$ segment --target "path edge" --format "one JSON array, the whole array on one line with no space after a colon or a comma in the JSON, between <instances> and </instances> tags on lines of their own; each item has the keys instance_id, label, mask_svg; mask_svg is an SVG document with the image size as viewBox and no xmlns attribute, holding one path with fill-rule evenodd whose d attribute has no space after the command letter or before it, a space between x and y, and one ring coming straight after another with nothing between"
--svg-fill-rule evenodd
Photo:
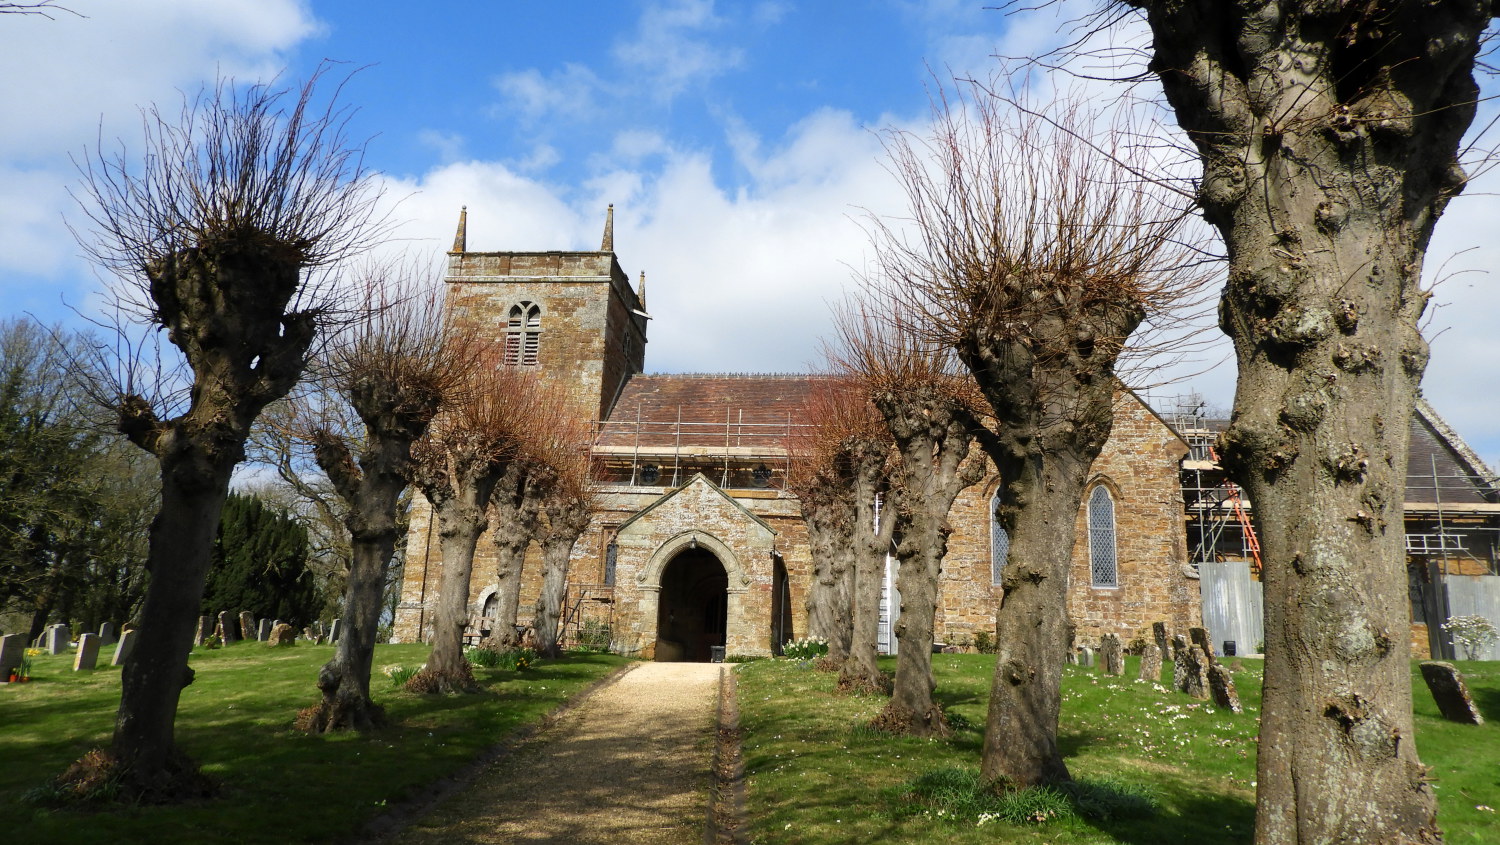
<instances>
[{"instance_id":1,"label":"path edge","mask_svg":"<svg viewBox=\"0 0 1500 845\"><path fill-rule=\"evenodd\" d=\"M745 811L745 788L739 713L737 698L736 664L726 664L720 673L718 689L718 707L715 744L712 764L713 784L711 788L708 817L704 837L704 845L745 845L747 841L744 827Z\"/></svg>"},{"instance_id":2,"label":"path edge","mask_svg":"<svg viewBox=\"0 0 1500 845\"><path fill-rule=\"evenodd\" d=\"M429 813L445 800L473 783L493 764L509 756L531 739L601 690L619 681L625 675L642 664L637 660L620 667L589 685L535 721L520 727L483 751L458 771L428 784L411 797L392 806L382 813L369 819L343 842L365 845L384 845L398 841L397 837L413 822Z\"/></svg>"}]
</instances>

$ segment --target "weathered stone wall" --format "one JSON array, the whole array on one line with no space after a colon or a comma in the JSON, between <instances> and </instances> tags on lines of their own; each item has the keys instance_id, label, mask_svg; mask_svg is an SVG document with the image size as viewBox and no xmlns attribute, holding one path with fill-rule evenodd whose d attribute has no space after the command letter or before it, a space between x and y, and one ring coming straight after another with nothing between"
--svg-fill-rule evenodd
<instances>
[{"instance_id":1,"label":"weathered stone wall","mask_svg":"<svg viewBox=\"0 0 1500 845\"><path fill-rule=\"evenodd\" d=\"M1097 642L1106 632L1120 635L1127 642L1136 637L1150 638L1150 626L1153 621L1167 621L1170 630L1182 630L1202 623L1197 581L1188 568L1183 508L1178 465L1188 446L1132 393L1124 392L1117 399L1113 433L1091 470L1093 477L1077 519L1068 613L1078 628L1079 642ZM1086 508L1094 484L1108 485L1115 502L1118 587L1095 587L1091 585Z\"/></svg>"}]
</instances>

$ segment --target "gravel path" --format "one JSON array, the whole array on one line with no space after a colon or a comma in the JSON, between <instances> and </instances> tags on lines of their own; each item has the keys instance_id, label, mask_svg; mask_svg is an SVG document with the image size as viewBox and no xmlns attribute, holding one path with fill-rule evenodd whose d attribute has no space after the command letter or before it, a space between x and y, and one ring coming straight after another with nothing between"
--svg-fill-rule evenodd
<instances>
[{"instance_id":1,"label":"gravel path","mask_svg":"<svg viewBox=\"0 0 1500 845\"><path fill-rule=\"evenodd\" d=\"M635 845L702 842L708 809L720 673L728 670L721 665L689 663L642 663L588 697L545 730L481 774L477 779L392 838L392 842L411 843L628 843Z\"/></svg>"}]
</instances>

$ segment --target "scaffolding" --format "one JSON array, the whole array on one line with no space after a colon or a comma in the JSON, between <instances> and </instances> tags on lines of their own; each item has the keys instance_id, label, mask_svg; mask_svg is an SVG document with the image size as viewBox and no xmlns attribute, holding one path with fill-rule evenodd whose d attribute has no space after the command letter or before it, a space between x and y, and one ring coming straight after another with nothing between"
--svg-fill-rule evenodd
<instances>
[{"instance_id":1,"label":"scaffolding","mask_svg":"<svg viewBox=\"0 0 1500 845\"><path fill-rule=\"evenodd\" d=\"M746 410L726 407L723 421L706 422L683 419L683 406L677 405L674 419L665 421L643 419L639 406L634 419L614 419L592 423L592 453L595 459L595 480L604 483L623 483L633 486L678 486L699 471L716 478L720 487L783 489L790 470L793 450L787 445L802 432L811 429L810 424L793 422L790 411L776 422L746 421ZM763 412L751 412L751 419L766 417Z\"/></svg>"}]
</instances>

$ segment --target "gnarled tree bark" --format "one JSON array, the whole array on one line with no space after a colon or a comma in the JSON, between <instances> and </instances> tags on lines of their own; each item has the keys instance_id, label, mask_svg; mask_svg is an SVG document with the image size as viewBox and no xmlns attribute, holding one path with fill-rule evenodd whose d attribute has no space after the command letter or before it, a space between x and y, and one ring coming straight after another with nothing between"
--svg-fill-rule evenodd
<instances>
[{"instance_id":1,"label":"gnarled tree bark","mask_svg":"<svg viewBox=\"0 0 1500 845\"><path fill-rule=\"evenodd\" d=\"M1233 418L1220 440L1221 462L1254 503L1264 562L1266 661L1258 773L1257 842L1424 842L1438 840L1435 797L1414 747L1409 666L1410 643L1402 527L1408 422L1429 352L1417 325L1429 295L1419 285L1424 255L1437 218L1467 180L1456 151L1473 118L1479 91L1472 74L1483 34L1498 8L1487 0L1441 2L1138 2L1154 34L1152 68L1203 163L1198 202L1227 245L1231 271L1220 309L1221 326L1233 341L1239 373Z\"/></svg>"}]
</instances>

